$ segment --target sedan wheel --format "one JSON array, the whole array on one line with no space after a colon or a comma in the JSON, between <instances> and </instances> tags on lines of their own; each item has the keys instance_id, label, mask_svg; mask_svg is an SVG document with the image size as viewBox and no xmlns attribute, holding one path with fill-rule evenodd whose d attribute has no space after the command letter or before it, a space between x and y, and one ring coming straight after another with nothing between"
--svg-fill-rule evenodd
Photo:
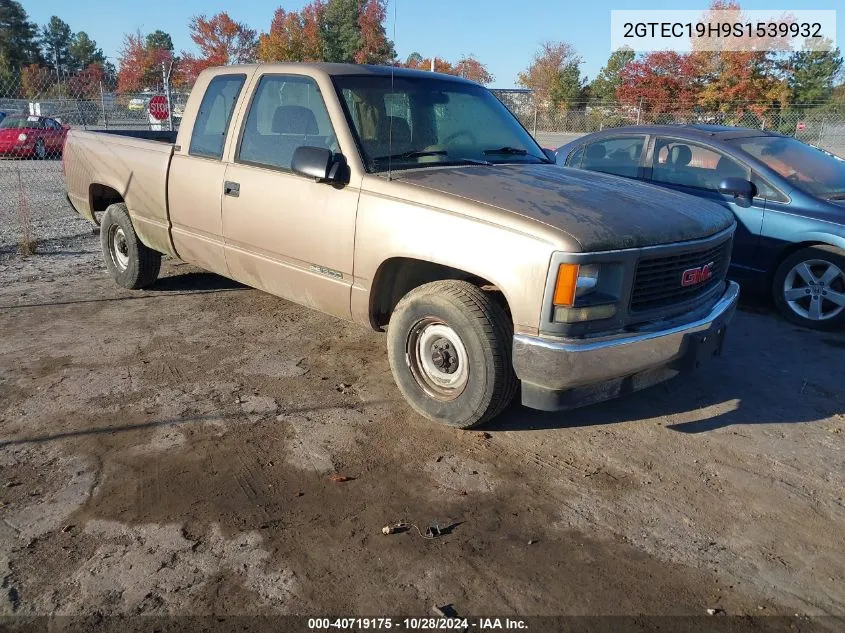
<instances>
[{"instance_id":1,"label":"sedan wheel","mask_svg":"<svg viewBox=\"0 0 845 633\"><path fill-rule=\"evenodd\" d=\"M792 321L814 329L832 329L845 323L845 256L839 251L830 247L812 247L798 252L783 262L774 279L775 300L784 316Z\"/></svg>"},{"instance_id":2,"label":"sedan wheel","mask_svg":"<svg viewBox=\"0 0 845 633\"><path fill-rule=\"evenodd\" d=\"M46 147L43 140L39 138L36 142L34 149L35 155L38 160L45 160L47 152L46 151Z\"/></svg>"}]
</instances>

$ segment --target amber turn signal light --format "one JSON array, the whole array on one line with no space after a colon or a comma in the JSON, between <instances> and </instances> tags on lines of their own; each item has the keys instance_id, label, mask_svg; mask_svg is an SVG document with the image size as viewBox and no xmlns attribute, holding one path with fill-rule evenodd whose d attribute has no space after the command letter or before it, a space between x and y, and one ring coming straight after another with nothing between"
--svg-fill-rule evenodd
<instances>
[{"instance_id":1,"label":"amber turn signal light","mask_svg":"<svg viewBox=\"0 0 845 633\"><path fill-rule=\"evenodd\" d=\"M576 294L579 269L579 265L575 264L560 264L556 281L553 302L557 306L573 306Z\"/></svg>"}]
</instances>

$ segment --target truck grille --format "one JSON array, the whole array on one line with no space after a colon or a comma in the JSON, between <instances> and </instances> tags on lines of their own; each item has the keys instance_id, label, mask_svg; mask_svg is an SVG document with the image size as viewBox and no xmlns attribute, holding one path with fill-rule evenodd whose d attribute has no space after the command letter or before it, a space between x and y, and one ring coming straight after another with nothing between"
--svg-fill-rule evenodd
<instances>
[{"instance_id":1,"label":"truck grille","mask_svg":"<svg viewBox=\"0 0 845 633\"><path fill-rule=\"evenodd\" d=\"M729 239L720 244L703 250L667 256L646 257L638 263L630 305L631 312L642 312L689 301L706 294L725 279L730 260L731 240ZM712 262L712 276L705 281L685 286L682 282L685 272L703 267Z\"/></svg>"}]
</instances>

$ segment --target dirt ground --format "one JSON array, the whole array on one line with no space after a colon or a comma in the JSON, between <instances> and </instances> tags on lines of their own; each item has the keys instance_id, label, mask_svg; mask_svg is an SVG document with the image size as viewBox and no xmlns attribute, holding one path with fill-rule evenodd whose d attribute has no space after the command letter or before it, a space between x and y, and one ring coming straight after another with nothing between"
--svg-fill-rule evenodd
<instances>
[{"instance_id":1,"label":"dirt ground","mask_svg":"<svg viewBox=\"0 0 845 633\"><path fill-rule=\"evenodd\" d=\"M427 615L433 605L452 604L461 615L701 615L714 608L731 615L838 616L827 628L845 627L845 334L822 334L796 329L756 302L736 314L724 358L693 374L623 399L572 412L545 415L516 405L479 433L436 426L410 411L392 381L382 336L169 260L156 287L142 293L119 290L104 273L96 236L83 233L25 261L11 254L0 260L0 361L0 615L63 614L196 614ZM381 527L397 520L424 526L436 520L446 533L433 541L420 538L416 530L384 537Z\"/></svg>"}]
</instances>

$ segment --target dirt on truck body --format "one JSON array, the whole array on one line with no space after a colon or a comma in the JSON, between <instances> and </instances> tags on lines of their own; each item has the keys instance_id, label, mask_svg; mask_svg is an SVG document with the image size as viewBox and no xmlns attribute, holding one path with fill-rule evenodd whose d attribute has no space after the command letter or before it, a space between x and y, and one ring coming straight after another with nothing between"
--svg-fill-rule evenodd
<instances>
[{"instance_id":1,"label":"dirt on truck body","mask_svg":"<svg viewBox=\"0 0 845 633\"><path fill-rule=\"evenodd\" d=\"M396 383L410 404L426 417L467 429L502 413L521 386L521 402L537 409L556 410L650 386L718 354L738 298L738 285L725 280L735 225L732 215L715 204L616 177L559 168L489 90L459 78L391 68L324 64L280 64L215 68L202 73L191 93L177 137L149 139L73 130L65 150L68 198L80 215L99 222L107 269L122 287L140 289L156 281L162 253L329 314L387 332L388 357Z\"/></svg>"}]
</instances>

